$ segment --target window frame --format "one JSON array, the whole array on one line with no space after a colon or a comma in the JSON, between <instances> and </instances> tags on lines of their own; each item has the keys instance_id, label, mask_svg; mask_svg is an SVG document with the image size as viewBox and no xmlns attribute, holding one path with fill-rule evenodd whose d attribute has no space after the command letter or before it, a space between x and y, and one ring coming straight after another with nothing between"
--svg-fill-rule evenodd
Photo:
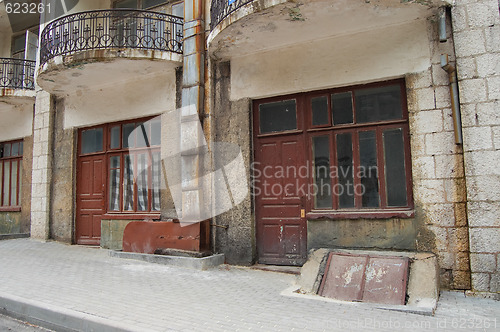
<instances>
[{"instance_id":1,"label":"window frame","mask_svg":"<svg viewBox=\"0 0 500 332\"><path fill-rule=\"evenodd\" d=\"M18 148L18 155L12 156L12 152L10 152L8 157L0 156L0 165L1 163L0 172L0 212L17 212L21 211L22 190L21 188L22 184L23 162L24 146L22 150ZM4 182L5 164L9 162L9 201L8 205L3 205L4 199ZM17 204L12 206L12 166L13 162L17 162L16 184L16 188ZM20 147L24 145L24 139L17 139L19 140L4 141L0 143L1 145L10 144L12 149L12 144L18 143Z\"/></svg>"},{"instance_id":2,"label":"window frame","mask_svg":"<svg viewBox=\"0 0 500 332\"><path fill-rule=\"evenodd\" d=\"M387 198L386 193L380 191L386 187L385 168L384 155L383 141L381 137L383 129L396 128L402 128L406 189L406 195L407 205L399 207L389 207L385 204L376 208L360 207L359 202L355 201L355 207L339 209L337 195L332 194L332 208L324 209L315 208L315 199L310 193L306 198L305 207L307 220L324 219L364 219L411 218L415 215L414 208L410 137L405 78L396 79L359 85L355 85L265 98L253 101L253 137L257 140L269 137L289 135L304 135L304 152L308 167L312 168L314 163L312 137L324 135L329 135L330 147L330 167L337 164L336 142L333 138L335 134L348 132L352 133L353 149L353 173L359 163L359 132L372 129L376 131L378 178L380 203ZM397 84L400 88L401 118L388 120L362 123L356 123L356 98L355 91L373 88L383 87ZM295 99L297 107L297 129L260 134L260 116L259 105L267 103L287 100ZM353 111L353 123L334 125L332 103L332 94L352 92L351 99ZM313 125L313 118L311 102L313 98L327 96L329 124ZM307 180L307 185L313 185L315 181L314 169L312 170ZM330 177L332 187L338 183L340 177ZM359 183L360 179L354 174L354 184ZM381 168L384 176L380 174Z\"/></svg>"},{"instance_id":3,"label":"window frame","mask_svg":"<svg viewBox=\"0 0 500 332\"><path fill-rule=\"evenodd\" d=\"M105 183L103 219L134 219L148 217L148 218L159 219L161 212L161 192L160 195L160 210L152 210L153 206L152 198L153 194L152 171L152 165L151 156L158 151L161 155L161 143L148 148L147 146L143 147L123 148L123 125L131 123L137 124L146 122L156 117L151 117L128 120L103 124L90 127L80 128L78 131L78 145L77 149L78 157L97 155L104 155ZM148 200L147 209L143 211L137 209L138 198L137 181L133 183L133 191L134 195L133 210L129 211L124 210L123 205L123 192L124 162L125 156L129 154L135 156L142 153L146 154L147 162L148 176L147 174ZM110 210L110 192L111 165L110 161L113 156L120 156L120 166L119 199L119 210ZM82 153L82 134L84 130L103 128L103 150L98 152ZM111 148L111 133L112 127L120 126L119 135L119 148ZM133 168L137 170L137 158L134 157L134 163ZM161 129L161 120L160 122L160 131ZM151 137L151 128L149 132Z\"/></svg>"},{"instance_id":4,"label":"window frame","mask_svg":"<svg viewBox=\"0 0 500 332\"><path fill-rule=\"evenodd\" d=\"M332 209L323 209L315 208L315 200L312 194L307 203L307 218L312 220L326 218L336 219L387 218L399 217L406 218L414 216L413 186L412 177L410 140L406 88L404 79L393 80L312 92L305 95L306 131L306 137L308 149L308 157L312 166L314 162L312 143L312 137L325 135L329 134L330 150L330 167L337 167L336 134L348 132L352 134L354 185L360 184L360 179L355 173L360 165L359 144L359 132L375 130L378 177L379 207L375 208L361 207L361 196L355 195L354 208L339 208L338 195L332 194ZM401 128L403 136L404 158L407 206L398 207L387 206L384 147L383 142L383 131L391 128ZM360 123L356 123L356 98L355 91L372 88L383 87L399 84L401 100L401 119L397 119ZM353 123L334 125L331 94L352 92ZM330 125L313 126L312 121L312 98L328 95ZM338 183L338 177L330 177L332 187ZM309 184L314 184L314 169L310 178Z\"/></svg>"}]
</instances>

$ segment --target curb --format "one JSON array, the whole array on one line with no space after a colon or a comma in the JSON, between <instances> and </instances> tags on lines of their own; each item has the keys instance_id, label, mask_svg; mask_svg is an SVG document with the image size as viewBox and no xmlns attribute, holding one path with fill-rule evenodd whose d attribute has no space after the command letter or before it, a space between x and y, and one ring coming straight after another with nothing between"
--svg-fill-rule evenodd
<instances>
[{"instance_id":1,"label":"curb","mask_svg":"<svg viewBox=\"0 0 500 332\"><path fill-rule=\"evenodd\" d=\"M56 331L67 332L79 332L83 331L88 332L133 332L148 331L143 328L130 327L125 324L100 317L64 308L41 302L7 294L0 294L0 313L42 327Z\"/></svg>"}]
</instances>

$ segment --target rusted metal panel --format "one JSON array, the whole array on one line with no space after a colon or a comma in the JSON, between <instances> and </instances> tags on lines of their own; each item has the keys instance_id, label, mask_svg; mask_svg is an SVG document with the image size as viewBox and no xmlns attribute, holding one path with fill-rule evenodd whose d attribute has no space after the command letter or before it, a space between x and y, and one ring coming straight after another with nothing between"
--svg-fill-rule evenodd
<instances>
[{"instance_id":1,"label":"rusted metal panel","mask_svg":"<svg viewBox=\"0 0 500 332\"><path fill-rule=\"evenodd\" d=\"M351 255L349 254L331 253L328 258L327 265L320 289L319 294L326 297L349 301L361 301L363 296L363 290L364 276L368 260L368 256Z\"/></svg>"},{"instance_id":2,"label":"rusted metal panel","mask_svg":"<svg viewBox=\"0 0 500 332\"><path fill-rule=\"evenodd\" d=\"M409 261L407 257L380 256L358 255L343 253L330 253L328 259L324 276L320 287L319 294L326 297L350 301L358 301L391 304L405 304L406 290L407 285Z\"/></svg>"},{"instance_id":3,"label":"rusted metal panel","mask_svg":"<svg viewBox=\"0 0 500 332\"><path fill-rule=\"evenodd\" d=\"M208 221L203 221L198 223L194 223L190 225L181 224L177 222L138 221L129 223L124 230L123 241L123 251L128 252L133 252L153 254L158 249L167 248L194 251L202 251L208 249Z\"/></svg>"},{"instance_id":4,"label":"rusted metal panel","mask_svg":"<svg viewBox=\"0 0 500 332\"><path fill-rule=\"evenodd\" d=\"M363 301L368 302L405 305L405 300L408 272L409 261L407 257L370 257L369 263L366 270L365 281L365 289L363 295Z\"/></svg>"}]
</instances>

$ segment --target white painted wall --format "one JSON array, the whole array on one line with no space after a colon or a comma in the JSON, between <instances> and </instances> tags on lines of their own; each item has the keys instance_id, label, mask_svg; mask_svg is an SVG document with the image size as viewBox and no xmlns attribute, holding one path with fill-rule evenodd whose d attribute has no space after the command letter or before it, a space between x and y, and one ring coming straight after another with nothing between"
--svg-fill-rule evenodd
<instances>
[{"instance_id":1,"label":"white painted wall","mask_svg":"<svg viewBox=\"0 0 500 332\"><path fill-rule=\"evenodd\" d=\"M65 129L75 127L81 127L142 117L159 114L175 109L175 79L175 72L171 71L159 76L154 76L142 81L131 82L121 85L101 87L96 90L79 90L65 99L65 114L64 125Z\"/></svg>"},{"instance_id":2,"label":"white painted wall","mask_svg":"<svg viewBox=\"0 0 500 332\"><path fill-rule=\"evenodd\" d=\"M32 135L33 104L20 104L20 105L9 107L0 107L0 141L5 141L17 139Z\"/></svg>"},{"instance_id":3,"label":"white painted wall","mask_svg":"<svg viewBox=\"0 0 500 332\"><path fill-rule=\"evenodd\" d=\"M231 62L231 100L237 100L243 98L258 98L304 91L313 90L400 77L408 73L424 71L430 67L431 61L426 21L422 20L357 34L341 36L330 39L317 40L281 49L234 58Z\"/></svg>"}]
</instances>

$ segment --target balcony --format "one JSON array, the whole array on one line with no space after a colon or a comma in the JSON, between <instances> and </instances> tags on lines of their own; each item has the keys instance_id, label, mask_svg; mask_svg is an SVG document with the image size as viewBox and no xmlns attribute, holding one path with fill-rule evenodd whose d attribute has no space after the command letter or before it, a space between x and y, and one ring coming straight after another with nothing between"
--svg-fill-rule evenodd
<instances>
[{"instance_id":1,"label":"balcony","mask_svg":"<svg viewBox=\"0 0 500 332\"><path fill-rule=\"evenodd\" d=\"M35 100L34 81L35 61L9 58L0 58L0 141L23 137L31 134L32 127L33 107Z\"/></svg>"},{"instance_id":2,"label":"balcony","mask_svg":"<svg viewBox=\"0 0 500 332\"><path fill-rule=\"evenodd\" d=\"M40 52L40 65L37 82L43 89L57 95L67 95L76 89L94 89L102 85L118 84L132 80L136 81L151 75L174 72L175 68L182 64L182 50L183 18L166 14L143 10L112 9L81 12L62 17L49 23L41 33Z\"/></svg>"},{"instance_id":3,"label":"balcony","mask_svg":"<svg viewBox=\"0 0 500 332\"><path fill-rule=\"evenodd\" d=\"M34 103L35 92L34 91L34 81L35 61L31 61L27 60L10 58L0 58L0 87L1 91L0 96L0 111L17 107L22 107L28 104L31 105Z\"/></svg>"},{"instance_id":4,"label":"balcony","mask_svg":"<svg viewBox=\"0 0 500 332\"><path fill-rule=\"evenodd\" d=\"M358 34L411 23L419 20L422 21L436 14L436 9L440 6L446 5L450 0L409 1L395 0L373 1L327 0L301 1L288 0L212 0L210 15L211 20L210 33L208 37L208 46L209 54L220 60L228 60L232 58L246 56L254 53L270 51L290 46L346 36L354 36Z\"/></svg>"}]
</instances>

